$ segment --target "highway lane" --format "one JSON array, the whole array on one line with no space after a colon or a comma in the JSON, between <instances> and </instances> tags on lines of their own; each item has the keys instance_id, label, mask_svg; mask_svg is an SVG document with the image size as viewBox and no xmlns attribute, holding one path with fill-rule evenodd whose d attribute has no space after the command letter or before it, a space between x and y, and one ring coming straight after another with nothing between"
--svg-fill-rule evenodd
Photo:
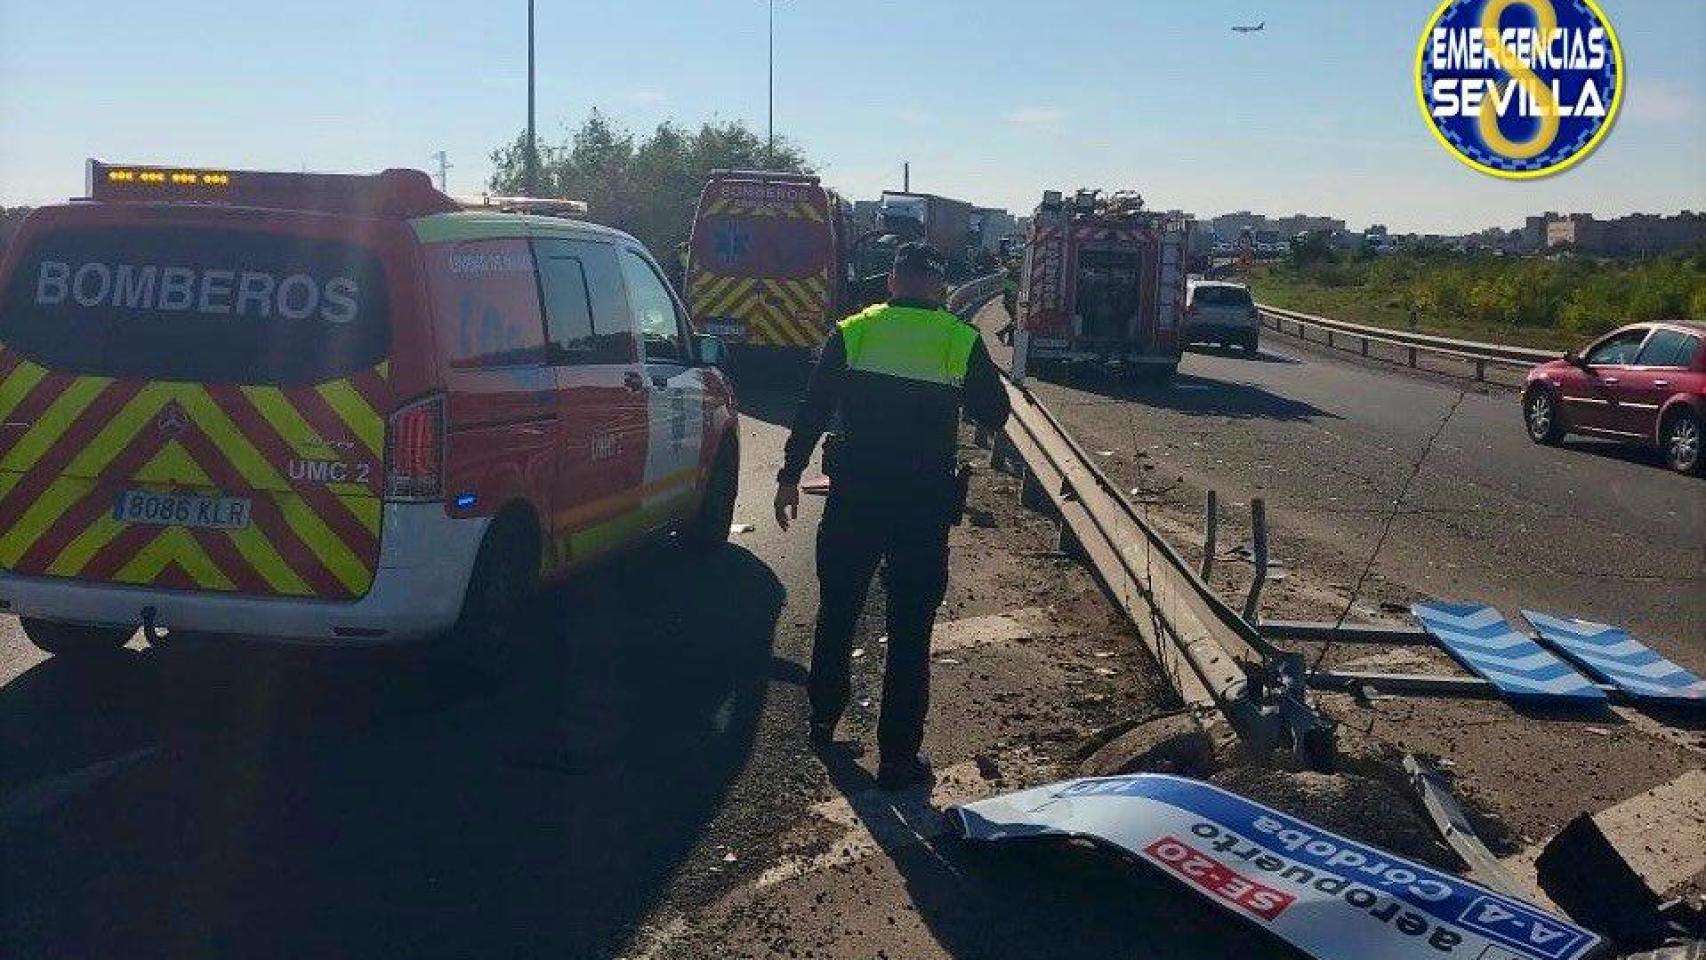
<instances>
[{"instance_id":1,"label":"highway lane","mask_svg":"<svg viewBox=\"0 0 1706 960\"><path fill-rule=\"evenodd\" d=\"M1200 524L1202 490L1214 487L1235 514L1252 495L1267 498L1277 557L1292 559L1342 596L1366 562L1392 503L1436 429L1438 433L1374 564L1376 599L1404 602L1419 596L1485 600L1514 615L1521 606L1626 625L1696 671L1706 671L1706 484L1667 472L1655 456L1601 441L1573 439L1554 449L1527 441L1515 393L1366 363L1270 335L1255 359L1233 349L1189 352L1173 386L1036 383L1036 389L1086 445L1114 451L1114 469L1169 503L1176 518ZM1271 590L1268 616L1304 613L1280 608L1286 598ZM987 330L996 323L997 303L978 318Z\"/></svg>"}]
</instances>

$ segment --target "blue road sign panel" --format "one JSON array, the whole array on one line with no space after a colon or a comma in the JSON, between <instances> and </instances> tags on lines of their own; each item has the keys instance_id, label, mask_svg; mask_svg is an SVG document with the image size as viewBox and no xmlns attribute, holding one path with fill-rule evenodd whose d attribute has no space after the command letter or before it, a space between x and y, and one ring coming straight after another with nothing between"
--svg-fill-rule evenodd
<instances>
[{"instance_id":1,"label":"blue road sign panel","mask_svg":"<svg viewBox=\"0 0 1706 960\"><path fill-rule=\"evenodd\" d=\"M1483 604L1425 602L1412 604L1411 612L1437 642L1470 670L1494 684L1505 697L1518 700L1582 704L1605 702L1606 697L1591 681L1530 638L1516 631L1496 609Z\"/></svg>"},{"instance_id":2,"label":"blue road sign panel","mask_svg":"<svg viewBox=\"0 0 1706 960\"><path fill-rule=\"evenodd\" d=\"M1627 631L1615 626L1571 618L1558 617L1524 609L1523 615L1548 645L1593 676L1615 686L1636 698L1669 702L1706 703L1706 681L1634 639Z\"/></svg>"}]
</instances>

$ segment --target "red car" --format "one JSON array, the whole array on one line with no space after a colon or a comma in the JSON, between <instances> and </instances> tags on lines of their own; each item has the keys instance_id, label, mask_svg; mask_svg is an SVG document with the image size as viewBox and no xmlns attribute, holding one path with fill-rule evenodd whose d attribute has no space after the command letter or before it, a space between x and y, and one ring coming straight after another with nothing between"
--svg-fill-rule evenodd
<instances>
[{"instance_id":1,"label":"red car","mask_svg":"<svg viewBox=\"0 0 1706 960\"><path fill-rule=\"evenodd\" d=\"M1688 324L1655 323L1630 325L1611 332L1581 351L1537 366L1529 373L1522 397L1527 433L1537 443L1553 443L1572 433L1638 442L1661 449L1669 466L1682 473L1701 474L1702 425L1706 419L1706 329Z\"/></svg>"}]
</instances>

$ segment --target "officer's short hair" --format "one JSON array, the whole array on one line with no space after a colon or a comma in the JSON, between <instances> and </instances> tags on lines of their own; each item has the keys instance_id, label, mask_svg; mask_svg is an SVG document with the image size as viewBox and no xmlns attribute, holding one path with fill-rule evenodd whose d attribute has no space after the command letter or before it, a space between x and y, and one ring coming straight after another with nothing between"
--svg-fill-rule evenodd
<instances>
[{"instance_id":1,"label":"officer's short hair","mask_svg":"<svg viewBox=\"0 0 1706 960\"><path fill-rule=\"evenodd\" d=\"M946 258L938 251L927 244L912 242L901 245L896 251L893 267L894 273L898 276L919 279L945 279L947 268Z\"/></svg>"}]
</instances>

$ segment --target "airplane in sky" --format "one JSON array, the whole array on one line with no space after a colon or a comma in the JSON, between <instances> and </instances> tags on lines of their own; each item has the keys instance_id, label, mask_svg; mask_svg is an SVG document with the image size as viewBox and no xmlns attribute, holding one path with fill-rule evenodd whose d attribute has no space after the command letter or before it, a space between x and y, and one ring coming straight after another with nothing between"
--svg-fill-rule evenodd
<instances>
[{"instance_id":1,"label":"airplane in sky","mask_svg":"<svg viewBox=\"0 0 1706 960\"><path fill-rule=\"evenodd\" d=\"M1231 27L1231 31L1239 33L1253 33L1262 31L1265 27L1265 20L1253 26L1245 25L1235 25Z\"/></svg>"}]
</instances>

